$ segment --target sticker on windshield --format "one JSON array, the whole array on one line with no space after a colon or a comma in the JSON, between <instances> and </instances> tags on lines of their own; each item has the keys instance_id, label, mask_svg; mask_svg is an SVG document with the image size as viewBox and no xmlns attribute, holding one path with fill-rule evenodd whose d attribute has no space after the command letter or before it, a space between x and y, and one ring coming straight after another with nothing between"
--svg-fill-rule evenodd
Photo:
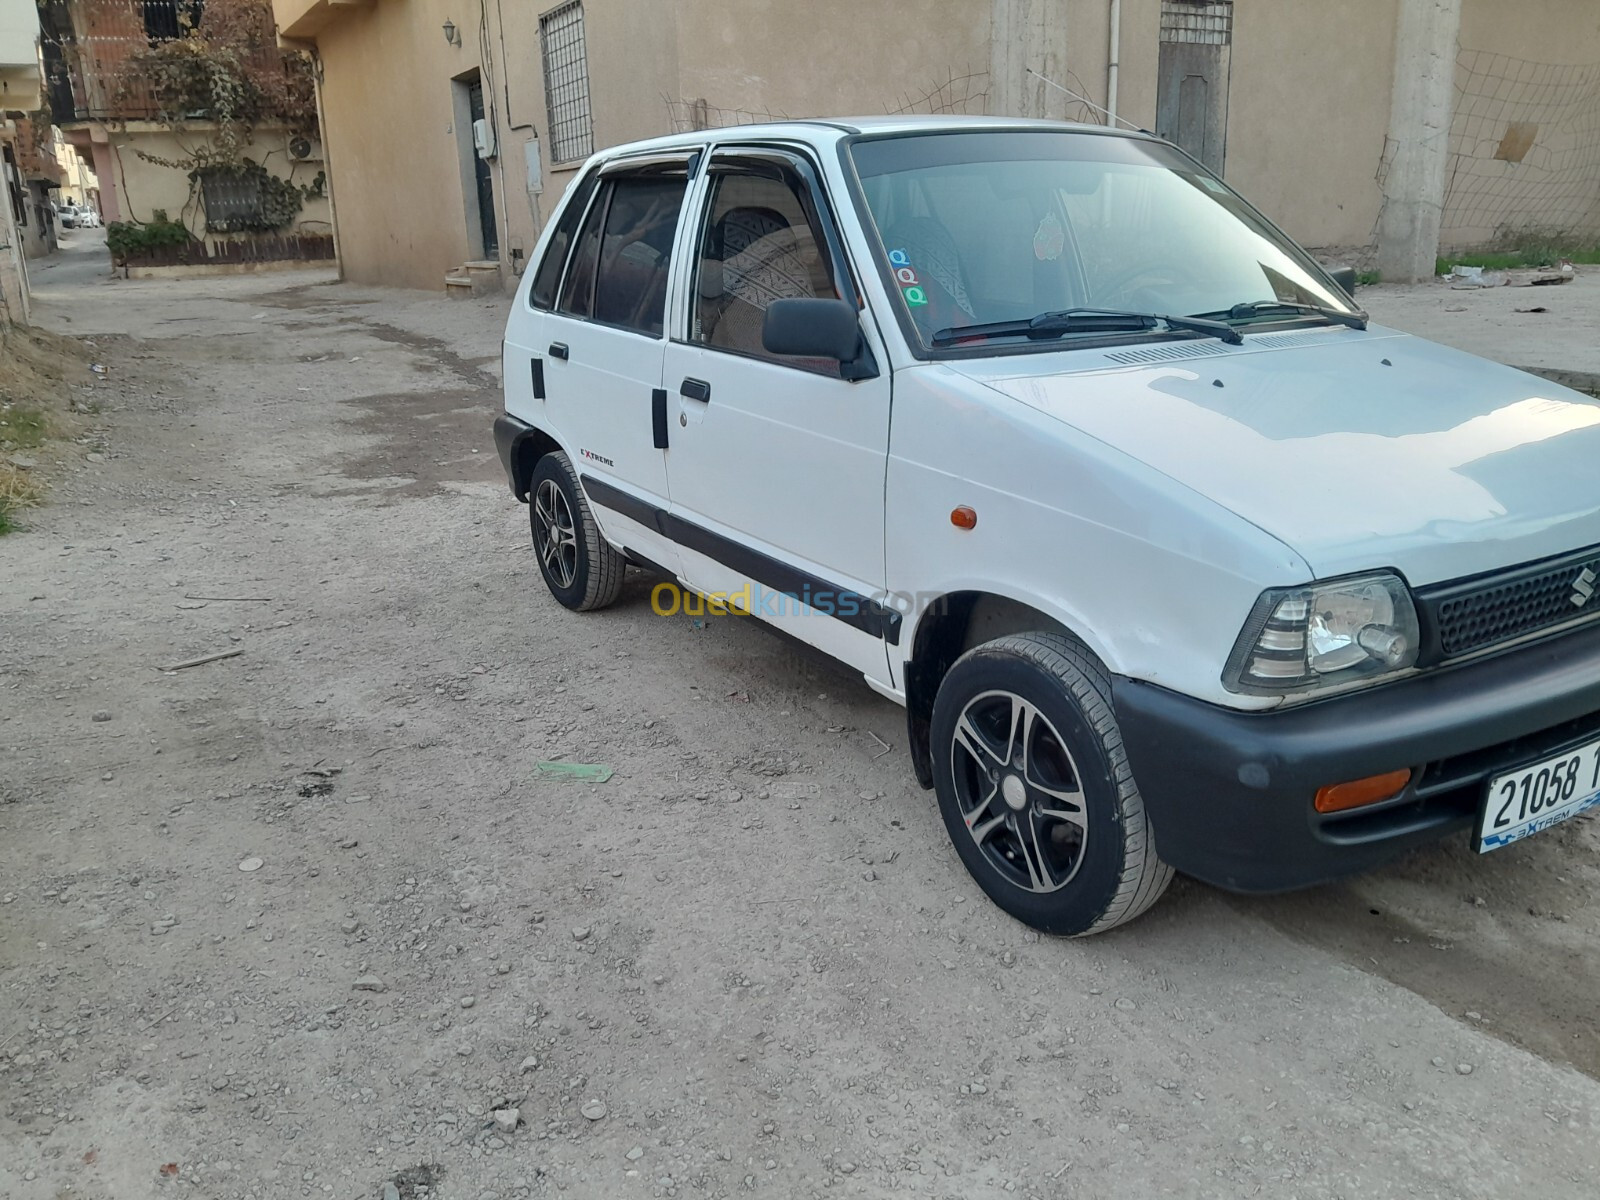
<instances>
[{"instance_id":1,"label":"sticker on windshield","mask_svg":"<svg viewBox=\"0 0 1600 1200\"><path fill-rule=\"evenodd\" d=\"M1065 231L1059 219L1054 212L1050 212L1040 221L1033 238L1033 253L1038 261L1055 261L1059 259L1065 246Z\"/></svg>"},{"instance_id":2,"label":"sticker on windshield","mask_svg":"<svg viewBox=\"0 0 1600 1200\"><path fill-rule=\"evenodd\" d=\"M889 257L896 281L901 286L903 295L909 306L920 306L928 304L926 293L920 285L920 277L911 265L908 253L903 249L896 249L889 252Z\"/></svg>"}]
</instances>

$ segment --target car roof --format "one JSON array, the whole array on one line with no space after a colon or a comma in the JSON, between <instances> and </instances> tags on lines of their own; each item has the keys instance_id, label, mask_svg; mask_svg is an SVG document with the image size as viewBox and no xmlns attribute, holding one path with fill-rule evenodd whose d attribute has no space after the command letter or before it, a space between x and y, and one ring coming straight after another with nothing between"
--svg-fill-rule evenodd
<instances>
[{"instance_id":1,"label":"car roof","mask_svg":"<svg viewBox=\"0 0 1600 1200\"><path fill-rule=\"evenodd\" d=\"M1103 125L1037 119L943 114L812 118L735 125L650 138L611 147L597 153L596 160L605 161L634 153L696 147L725 140L789 140L822 147L851 136L907 135L932 132L1009 131L1049 131L1143 139L1154 137L1146 131L1117 129Z\"/></svg>"}]
</instances>

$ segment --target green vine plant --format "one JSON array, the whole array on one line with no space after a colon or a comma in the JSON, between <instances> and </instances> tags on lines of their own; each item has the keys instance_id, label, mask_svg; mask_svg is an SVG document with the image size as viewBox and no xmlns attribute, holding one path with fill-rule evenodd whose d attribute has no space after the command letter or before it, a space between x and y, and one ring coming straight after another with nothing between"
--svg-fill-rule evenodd
<instances>
[{"instance_id":1,"label":"green vine plant","mask_svg":"<svg viewBox=\"0 0 1600 1200\"><path fill-rule=\"evenodd\" d=\"M143 252L160 247L188 245L193 239L187 227L180 221L169 220L167 210L154 210L151 221L141 224L130 222L112 222L107 225L107 245L114 263L121 265L126 263L130 256L136 257Z\"/></svg>"},{"instance_id":2,"label":"green vine plant","mask_svg":"<svg viewBox=\"0 0 1600 1200\"><path fill-rule=\"evenodd\" d=\"M308 193L245 156L258 125L269 121L285 127L289 133L316 134L317 122L311 59L305 53L279 49L271 8L262 0L208 0L204 7L183 5L179 15L179 36L138 51L125 62L119 74L118 100L125 105L154 104L157 121L186 136L182 157L170 158L135 149L140 160L188 173L192 191L209 175L231 176L248 186L259 185L262 202L258 218L207 220L209 232L267 231L293 223Z\"/></svg>"},{"instance_id":3,"label":"green vine plant","mask_svg":"<svg viewBox=\"0 0 1600 1200\"><path fill-rule=\"evenodd\" d=\"M250 214L222 216L207 212L207 229L214 233L268 232L280 229L292 223L300 212L303 202L302 189L287 179L274 175L249 158L238 164L210 165L190 173L191 187L209 182L214 186L225 181L232 184L236 194L256 194L258 202Z\"/></svg>"}]
</instances>

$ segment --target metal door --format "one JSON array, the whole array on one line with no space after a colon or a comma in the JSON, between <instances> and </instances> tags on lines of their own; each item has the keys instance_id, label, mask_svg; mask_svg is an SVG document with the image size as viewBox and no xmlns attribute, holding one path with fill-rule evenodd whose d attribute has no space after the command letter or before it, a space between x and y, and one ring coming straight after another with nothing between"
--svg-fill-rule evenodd
<instances>
[{"instance_id":1,"label":"metal door","mask_svg":"<svg viewBox=\"0 0 1600 1200\"><path fill-rule=\"evenodd\" d=\"M1159 62L1156 133L1185 149L1220 177L1224 171L1233 4L1222 0L1163 0Z\"/></svg>"},{"instance_id":2,"label":"metal door","mask_svg":"<svg viewBox=\"0 0 1600 1200\"><path fill-rule=\"evenodd\" d=\"M490 164L474 148L473 158L477 197L482 235L482 257L485 261L498 260L499 251L492 178ZM482 79L470 82L467 86L470 119L474 126L486 116ZM470 127L467 132L470 144L472 133Z\"/></svg>"}]
</instances>

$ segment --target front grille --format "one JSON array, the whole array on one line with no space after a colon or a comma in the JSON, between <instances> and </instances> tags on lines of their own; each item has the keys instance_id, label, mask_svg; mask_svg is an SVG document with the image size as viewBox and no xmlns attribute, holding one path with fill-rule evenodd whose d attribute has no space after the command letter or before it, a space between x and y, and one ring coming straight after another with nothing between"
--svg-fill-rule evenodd
<instances>
[{"instance_id":1,"label":"front grille","mask_svg":"<svg viewBox=\"0 0 1600 1200\"><path fill-rule=\"evenodd\" d=\"M1600 548L1592 548L1554 560L1547 560L1484 578L1426 590L1420 595L1424 618L1431 627L1438 658L1451 659L1586 618L1600 617Z\"/></svg>"}]
</instances>

